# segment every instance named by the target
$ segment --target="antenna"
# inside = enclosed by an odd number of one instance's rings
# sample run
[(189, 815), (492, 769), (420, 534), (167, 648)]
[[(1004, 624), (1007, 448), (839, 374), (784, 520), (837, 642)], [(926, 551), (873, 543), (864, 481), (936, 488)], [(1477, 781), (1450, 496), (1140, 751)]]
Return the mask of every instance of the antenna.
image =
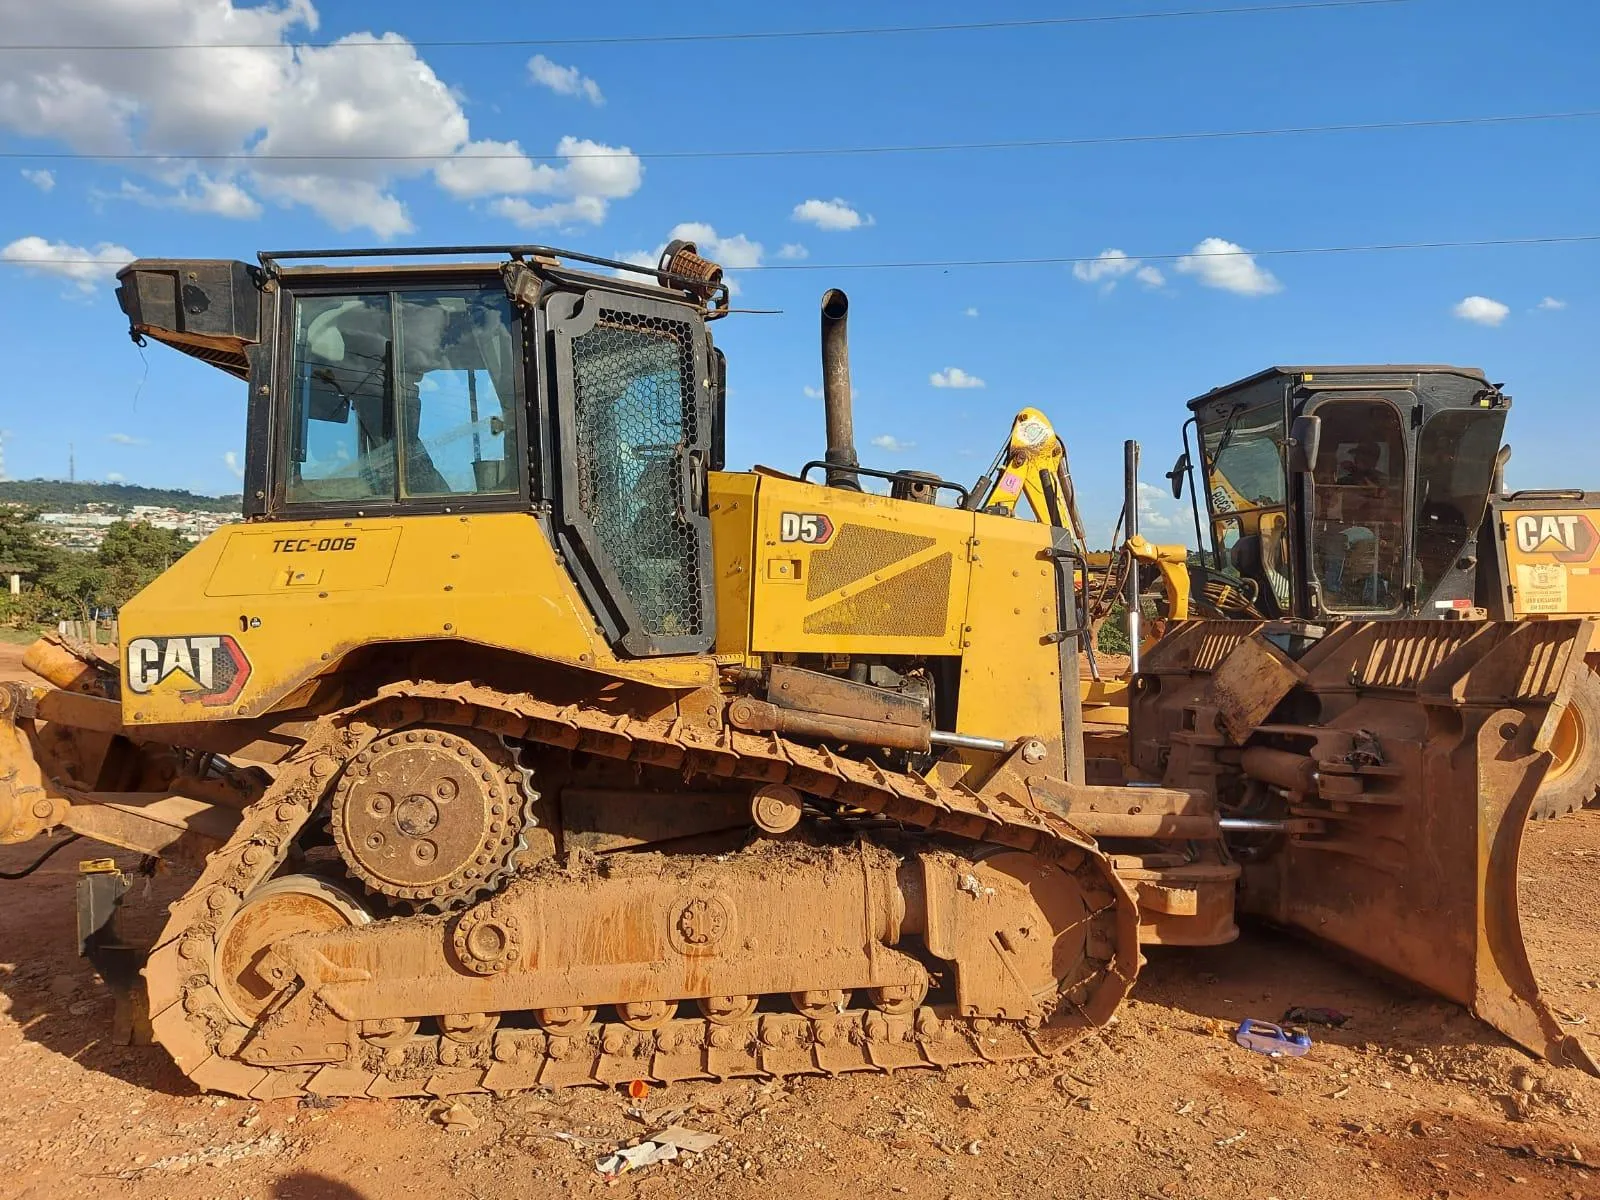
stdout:
[(4, 462), (4, 444), (5, 438), (9, 435), (9, 431), (5, 430), (0, 430), (0, 482), (5, 482), (7, 479)]
[(73, 443), (69, 442), (69, 473), (68, 482), (75, 482), (75, 447)]

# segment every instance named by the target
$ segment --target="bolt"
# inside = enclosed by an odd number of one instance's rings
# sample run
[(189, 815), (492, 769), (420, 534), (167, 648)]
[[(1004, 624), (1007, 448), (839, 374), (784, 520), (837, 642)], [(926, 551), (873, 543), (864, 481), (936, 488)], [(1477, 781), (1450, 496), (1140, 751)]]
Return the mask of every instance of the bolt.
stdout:
[(48, 800), (40, 800), (35, 802), (32, 808), (33, 816), (36, 818), (45, 819), (50, 817), (52, 810), (52, 803)]

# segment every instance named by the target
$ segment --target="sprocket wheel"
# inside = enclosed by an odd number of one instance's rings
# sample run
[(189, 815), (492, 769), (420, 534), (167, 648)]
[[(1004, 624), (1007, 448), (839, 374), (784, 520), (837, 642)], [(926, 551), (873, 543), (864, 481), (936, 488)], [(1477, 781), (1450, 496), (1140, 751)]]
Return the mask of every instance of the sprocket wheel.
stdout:
[(335, 786), (331, 800), (330, 829), (349, 871), (374, 893), (437, 912), (457, 908), (481, 894), (497, 890), (525, 847), (525, 829), (538, 823), (531, 810), (536, 797), (512, 750), (498, 739), (479, 732), (414, 727), (377, 738), (353, 759)]

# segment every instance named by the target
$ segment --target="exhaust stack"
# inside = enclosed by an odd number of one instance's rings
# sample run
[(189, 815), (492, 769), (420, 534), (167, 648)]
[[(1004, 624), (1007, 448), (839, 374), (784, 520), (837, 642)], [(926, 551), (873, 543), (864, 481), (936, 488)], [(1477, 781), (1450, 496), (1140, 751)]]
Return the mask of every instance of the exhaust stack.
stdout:
[(853, 433), (853, 416), (847, 328), (848, 300), (846, 293), (839, 289), (828, 289), (821, 298), (821, 341), (826, 438), (827, 486), (860, 491), (859, 479), (849, 468), (857, 467), (858, 462)]

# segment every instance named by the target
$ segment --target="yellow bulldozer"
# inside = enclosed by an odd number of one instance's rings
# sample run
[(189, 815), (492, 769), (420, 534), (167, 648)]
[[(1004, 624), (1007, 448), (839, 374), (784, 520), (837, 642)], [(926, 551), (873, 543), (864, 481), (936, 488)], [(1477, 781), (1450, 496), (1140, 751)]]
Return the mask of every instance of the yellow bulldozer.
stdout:
[[(846, 296), (830, 290), (821, 303), (827, 454), (795, 471), (724, 469), (726, 366), (709, 330), (729, 306), (720, 268), (679, 242), (651, 269), (536, 245), (260, 254), (258, 261), (140, 260), (121, 271), (118, 297), (134, 333), (209, 362), (247, 389), (245, 518), (199, 544), (123, 609), (115, 665), (42, 642), (28, 660), (50, 685), (0, 684), (0, 842), (66, 831), (197, 873), (151, 945), (132, 945), (117, 928), (126, 875), (91, 861), (78, 879), (79, 931), (86, 954), (147, 1007), (149, 1030), (198, 1087), (245, 1096), (416, 1096), (622, 1082), (871, 1071), (1029, 1058), (1110, 1020), (1136, 980), (1147, 944), (1226, 944), (1247, 911), (1341, 945), (1464, 1004), (1531, 1051), (1594, 1071), (1596, 1062), (1542, 1001), (1516, 925), (1516, 848), (1590, 629), (1584, 621), (1359, 624), (1302, 652), (1268, 628), (1196, 629), (1192, 660), (1217, 678), (1164, 736), (1166, 787), (1086, 783), (1079, 689), (1082, 545), (1067, 526), (1017, 521), (958, 483), (861, 465), (852, 442)], [(1271, 746), (1238, 746), (1290, 685), (1327, 703), (1270, 727)], [(1237, 776), (1269, 783), (1261, 805), (1232, 785)], [(1382, 671), (1351, 694), (1352, 671)]]

